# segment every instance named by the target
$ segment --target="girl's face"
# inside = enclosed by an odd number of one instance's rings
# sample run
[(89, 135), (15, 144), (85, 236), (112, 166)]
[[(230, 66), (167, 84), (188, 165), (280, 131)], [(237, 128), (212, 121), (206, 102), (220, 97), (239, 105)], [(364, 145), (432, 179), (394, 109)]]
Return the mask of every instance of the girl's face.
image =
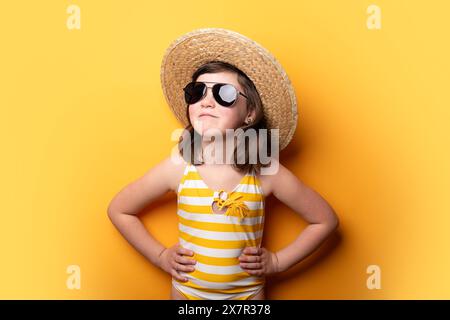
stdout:
[[(200, 135), (204, 135), (205, 131), (209, 129), (219, 129), (222, 134), (225, 134), (225, 129), (236, 129), (242, 126), (246, 118), (250, 116), (254, 119), (253, 113), (247, 111), (247, 99), (239, 94), (236, 103), (231, 107), (226, 107), (222, 106), (214, 99), (211, 88), (208, 88), (206, 93), (205, 97), (196, 103), (189, 106), (189, 117), (194, 128)], [(245, 94), (243, 89), (238, 81), (238, 75), (233, 72), (226, 72), (200, 74), (196, 81), (201, 82), (215, 82), (232, 84), (234, 86), (241, 92)], [(207, 83), (208, 87), (215, 85), (212, 83)], [(202, 115), (206, 113), (210, 115)]]

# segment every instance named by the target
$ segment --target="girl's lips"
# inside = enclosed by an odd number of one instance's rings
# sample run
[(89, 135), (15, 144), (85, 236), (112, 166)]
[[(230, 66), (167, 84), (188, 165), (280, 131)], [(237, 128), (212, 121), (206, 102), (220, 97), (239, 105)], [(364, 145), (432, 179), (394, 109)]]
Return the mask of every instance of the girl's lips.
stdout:
[(215, 116), (204, 114), (205, 115), (200, 115), (199, 118), (203, 117), (207, 116), (205, 117), (210, 117), (217, 118)]

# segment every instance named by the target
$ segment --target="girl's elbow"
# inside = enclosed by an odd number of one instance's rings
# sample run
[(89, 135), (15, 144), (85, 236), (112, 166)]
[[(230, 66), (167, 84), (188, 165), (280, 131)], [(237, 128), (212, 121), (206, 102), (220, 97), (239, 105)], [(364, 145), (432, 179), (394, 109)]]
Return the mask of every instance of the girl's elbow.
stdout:
[(326, 218), (321, 222), (330, 233), (336, 230), (339, 226), (340, 222), (338, 217), (334, 211), (332, 210), (327, 213), (326, 216)]
[(117, 210), (113, 207), (112, 202), (111, 202), (108, 207), (107, 210), (107, 216), (111, 219), (115, 216), (117, 215), (118, 211), (119, 210)]
[(113, 221), (115, 214), (115, 212), (109, 209), (107, 211), (107, 215), (110, 220)]
[(330, 219), (329, 224), (332, 231), (334, 231), (339, 227), (340, 223), (338, 216), (333, 212), (333, 213)]

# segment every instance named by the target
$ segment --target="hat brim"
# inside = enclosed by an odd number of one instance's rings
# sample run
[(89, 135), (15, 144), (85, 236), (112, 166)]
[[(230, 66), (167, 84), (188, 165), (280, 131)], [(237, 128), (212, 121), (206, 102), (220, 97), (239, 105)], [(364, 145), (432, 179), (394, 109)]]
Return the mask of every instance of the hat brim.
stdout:
[(190, 122), (186, 117), (186, 104), (184, 100), (183, 88), (190, 81), (193, 74), (201, 65), (211, 61), (221, 61), (229, 63), (235, 66), (245, 73), (253, 82), (261, 98), (268, 129), (279, 129), (279, 142), (280, 150), (284, 149), (292, 138), (296, 128), (298, 116), (296, 96), (290, 80), (281, 65), (269, 51), (254, 41), (234, 31), (218, 28), (205, 28), (195, 30), (185, 34), (172, 42), (166, 51), (162, 60), (160, 77), (163, 92), (167, 102), (178, 120), (185, 126)]

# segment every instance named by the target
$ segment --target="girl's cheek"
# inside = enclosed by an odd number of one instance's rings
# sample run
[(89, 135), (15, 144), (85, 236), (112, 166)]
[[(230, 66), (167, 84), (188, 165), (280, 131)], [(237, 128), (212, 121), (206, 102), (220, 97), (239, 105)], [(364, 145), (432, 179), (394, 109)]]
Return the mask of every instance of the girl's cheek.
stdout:
[(194, 115), (195, 111), (195, 107), (192, 105), (191, 105), (187, 108), (189, 108), (189, 116), (192, 118)]
[(234, 111), (237, 111), (235, 110), (223, 110), (225, 111), (221, 114), (219, 115), (224, 119), (226, 119), (227, 123), (234, 123), (237, 121), (238, 117), (238, 113)]
[(229, 116), (229, 121), (230, 127), (238, 128), (241, 125), (240, 116), (238, 113), (234, 113)]
[(194, 110), (190, 110), (189, 113), (189, 117), (191, 121), (191, 123), (195, 121), (195, 119), (198, 119), (198, 116), (196, 111)]

